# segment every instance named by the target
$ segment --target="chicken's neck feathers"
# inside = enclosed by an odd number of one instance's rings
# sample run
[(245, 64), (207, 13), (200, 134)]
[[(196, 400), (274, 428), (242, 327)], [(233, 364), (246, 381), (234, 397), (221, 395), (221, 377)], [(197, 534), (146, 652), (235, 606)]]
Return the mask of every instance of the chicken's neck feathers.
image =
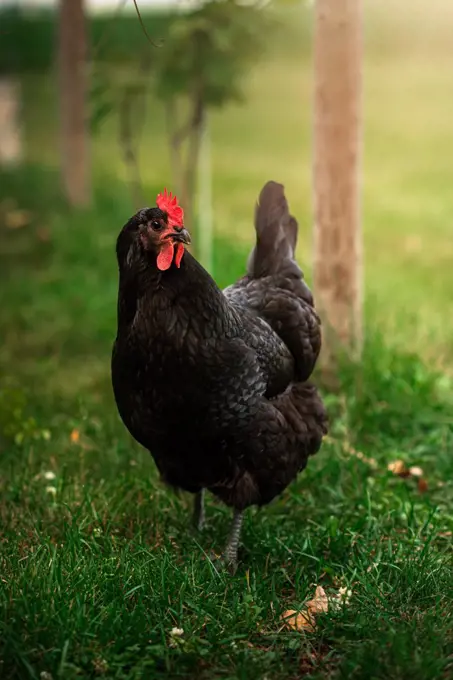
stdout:
[[(182, 259), (180, 269), (173, 265), (168, 270), (161, 273), (153, 263), (149, 266), (120, 271), (120, 284), (118, 314), (118, 326), (133, 326), (139, 330), (141, 324), (146, 325), (146, 331), (160, 334), (173, 332), (181, 332), (181, 326), (190, 323), (191, 327), (197, 329), (200, 337), (227, 336), (240, 324), (240, 318), (237, 312), (228, 301), (211, 276), (187, 250)], [(131, 304), (133, 300), (135, 308), (132, 315)]]

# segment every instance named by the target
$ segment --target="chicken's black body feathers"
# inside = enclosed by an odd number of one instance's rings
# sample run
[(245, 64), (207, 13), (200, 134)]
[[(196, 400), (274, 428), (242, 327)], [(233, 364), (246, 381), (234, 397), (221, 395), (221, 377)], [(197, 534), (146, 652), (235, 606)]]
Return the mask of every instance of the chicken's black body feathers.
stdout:
[(175, 266), (162, 273), (138, 252), (125, 227), (118, 240), (120, 279), (118, 307), (118, 331), (112, 358), (112, 377), (115, 396), (121, 417), (132, 435), (152, 453), (162, 477), (168, 484), (193, 492), (206, 487), (229, 505), (242, 509), (252, 504), (267, 504), (286, 487), (305, 466), (308, 458), (318, 450), (326, 430), (326, 414), (315, 387), (305, 382), (312, 371), (320, 349), (320, 329), (311, 294), (294, 259), (298, 223), (289, 215), (281, 184), (268, 183), (262, 192), (256, 218), (257, 244), (249, 259), (248, 275), (222, 292), (209, 275), (187, 251), (178, 270)]

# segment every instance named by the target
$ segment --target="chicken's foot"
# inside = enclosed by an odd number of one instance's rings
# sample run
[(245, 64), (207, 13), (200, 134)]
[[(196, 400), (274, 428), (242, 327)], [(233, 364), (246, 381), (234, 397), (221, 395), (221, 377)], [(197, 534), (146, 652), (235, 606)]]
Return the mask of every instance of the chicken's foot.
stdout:
[(204, 498), (205, 492), (203, 488), (197, 494), (196, 492), (194, 500), (193, 519), (193, 524), (195, 528), (199, 531), (203, 529), (205, 521), (205, 515)]

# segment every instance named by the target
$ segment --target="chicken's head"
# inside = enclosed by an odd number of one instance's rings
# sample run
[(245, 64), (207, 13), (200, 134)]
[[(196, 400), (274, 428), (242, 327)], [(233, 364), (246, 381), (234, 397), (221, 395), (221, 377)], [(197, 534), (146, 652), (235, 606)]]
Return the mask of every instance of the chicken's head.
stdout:
[[(163, 194), (158, 194), (156, 201), (157, 207), (151, 208), (143, 208), (126, 224), (121, 233), (118, 242), (118, 256), (121, 260), (120, 249), (126, 258), (130, 256), (132, 250), (136, 252), (137, 245), (141, 253), (155, 255), (157, 268), (162, 271), (168, 270), (173, 263), (179, 268), (184, 252), (184, 244), (190, 244), (190, 236), (183, 222), (183, 209), (178, 205), (177, 198), (165, 189)], [(120, 248), (120, 242), (123, 236), (123, 243), (127, 248)]]

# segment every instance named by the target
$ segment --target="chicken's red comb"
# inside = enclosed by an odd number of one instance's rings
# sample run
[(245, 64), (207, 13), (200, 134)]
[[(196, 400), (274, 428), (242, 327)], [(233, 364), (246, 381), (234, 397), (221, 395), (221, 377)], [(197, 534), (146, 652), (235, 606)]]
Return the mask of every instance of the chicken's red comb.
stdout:
[(172, 195), (172, 192), (168, 193), (165, 187), (163, 194), (158, 194), (156, 201), (156, 203), (159, 209), (167, 213), (169, 226), (182, 226), (184, 213), (182, 208), (178, 205), (177, 197)]

